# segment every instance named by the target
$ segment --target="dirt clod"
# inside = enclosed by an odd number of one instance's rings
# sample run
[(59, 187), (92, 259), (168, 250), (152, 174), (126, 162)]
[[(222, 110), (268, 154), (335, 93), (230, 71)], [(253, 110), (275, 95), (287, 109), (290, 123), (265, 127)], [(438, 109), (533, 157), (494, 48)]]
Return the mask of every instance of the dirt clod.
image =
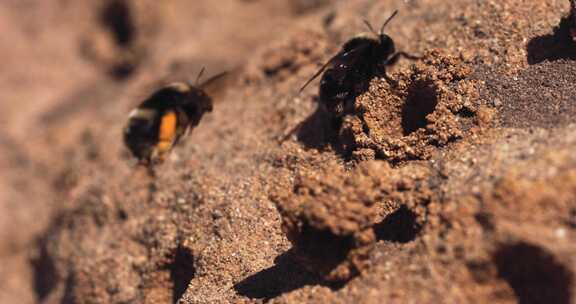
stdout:
[(291, 192), (280, 192), (273, 198), (282, 216), (282, 223), (283, 229), (294, 247), (294, 252), (303, 266), (314, 272), (318, 273), (327, 280), (334, 281), (345, 281), (355, 276), (364, 269), (368, 254), (376, 239), (371, 227), (378, 212), (374, 206), (382, 197), (378, 170), (387, 170), (387, 166), (383, 163), (369, 163), (361, 166), (352, 173), (348, 173), (337, 167), (332, 168), (323, 174), (304, 172), (299, 175)]
[(374, 158), (388, 160), (395, 163), (410, 160), (429, 158), (432, 152), (471, 133), (480, 104), (478, 100), (481, 83), (469, 77), (472, 67), (459, 59), (436, 51), (427, 52), (421, 63), (417, 63), (410, 71), (392, 76), (398, 80), (396, 86), (383, 79), (373, 80), (370, 90), (356, 99), (355, 112), (345, 116), (338, 132), (337, 142), (344, 154), (358, 160)]

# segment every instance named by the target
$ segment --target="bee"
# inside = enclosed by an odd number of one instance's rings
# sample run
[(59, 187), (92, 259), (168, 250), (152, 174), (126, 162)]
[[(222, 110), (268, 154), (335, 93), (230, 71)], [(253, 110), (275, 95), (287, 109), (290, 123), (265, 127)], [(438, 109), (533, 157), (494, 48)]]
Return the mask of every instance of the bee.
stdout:
[(161, 163), (182, 137), (188, 133), (199, 124), (204, 114), (213, 110), (213, 98), (207, 94), (206, 88), (227, 74), (225, 73), (219, 74), (198, 85), (199, 80), (204, 72), (202, 68), (197, 78), (195, 86), (185, 82), (177, 82), (171, 83), (157, 90), (147, 98), (136, 108), (130, 112), (127, 124), (124, 129), (123, 135), (125, 145), (138, 160), (141, 164), (150, 165)]
[(410, 59), (419, 59), (420, 57), (410, 55), (404, 52), (397, 52), (392, 38), (384, 33), (384, 29), (397, 14), (397, 9), (382, 25), (379, 32), (376, 32), (370, 23), (364, 19), (365, 24), (373, 35), (367, 36), (363, 35), (351, 39), (344, 44), (339, 52), (324, 64), (300, 89), (300, 93), (315, 79), (322, 74), (319, 91), (320, 106), (337, 118), (348, 112), (353, 105), (353, 101), (358, 95), (367, 90), (371, 79), (376, 76), (384, 76), (388, 81), (393, 82), (386, 74), (386, 67), (393, 65), (402, 57)]

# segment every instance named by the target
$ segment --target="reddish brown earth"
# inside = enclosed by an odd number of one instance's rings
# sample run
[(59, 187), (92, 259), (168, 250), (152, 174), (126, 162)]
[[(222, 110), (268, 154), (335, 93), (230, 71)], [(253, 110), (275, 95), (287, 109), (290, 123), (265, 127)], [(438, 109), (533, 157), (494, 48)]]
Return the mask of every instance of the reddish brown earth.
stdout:
[[(570, 38), (570, 0), (442, 1), (438, 0), (270, 1), (245, 0), (201, 1), (26, 1), (6, 0), (0, 4), (0, 25), (3, 29), (0, 120), (0, 303), (453, 303), (576, 303), (576, 62), (576, 43)], [(227, 70), (237, 75), (214, 105), (214, 110), (151, 176), (136, 166), (121, 142), (128, 112), (164, 79), (193, 80), (203, 66), (212, 74)], [(371, 79), (369, 90), (357, 97), (352, 109), (337, 125), (318, 108), (317, 81), (298, 96), (298, 89), (347, 39), (364, 30), (362, 18), (379, 25), (397, 7), (401, 14), (386, 28), (400, 49), (423, 57), (419, 61), (402, 60), (388, 72), (396, 86), (380, 78)]]

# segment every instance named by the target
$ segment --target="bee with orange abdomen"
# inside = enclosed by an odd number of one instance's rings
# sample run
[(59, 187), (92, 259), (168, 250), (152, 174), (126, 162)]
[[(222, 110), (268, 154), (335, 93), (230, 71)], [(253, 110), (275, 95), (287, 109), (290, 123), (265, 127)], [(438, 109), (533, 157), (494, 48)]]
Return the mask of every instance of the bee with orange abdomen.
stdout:
[(124, 143), (136, 158), (143, 164), (150, 165), (162, 162), (175, 145), (177, 145), (183, 136), (200, 123), (204, 114), (213, 110), (213, 98), (206, 93), (205, 88), (223, 75), (223, 73), (211, 78), (201, 84), (196, 86), (183, 82), (177, 82), (166, 85), (155, 92), (145, 100), (129, 114), (128, 122), (124, 130)]

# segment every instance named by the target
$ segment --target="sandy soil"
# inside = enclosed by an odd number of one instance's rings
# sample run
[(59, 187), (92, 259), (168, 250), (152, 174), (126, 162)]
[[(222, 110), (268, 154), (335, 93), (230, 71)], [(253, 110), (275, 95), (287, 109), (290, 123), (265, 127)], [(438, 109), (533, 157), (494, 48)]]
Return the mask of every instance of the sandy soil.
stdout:
[[(242, 0), (204, 1), (107, 0), (103, 1), (6, 1), (0, 3), (0, 25), (5, 35), (0, 50), (3, 66), (0, 81), (0, 303), (576, 303), (576, 90), (576, 43), (570, 38), (570, 0), (441, 1), (437, 0), (272, 1)], [(165, 79), (193, 80), (203, 66), (211, 74), (233, 70), (236, 78), (223, 89), (212, 111), (157, 170), (154, 177), (135, 165), (121, 140), (128, 112)], [(402, 60), (387, 72), (397, 85), (376, 77), (337, 122), (318, 106), (318, 80), (298, 95), (301, 85), (352, 36), (366, 31), (362, 19), (380, 25), (397, 8), (401, 12), (386, 30), (401, 50), (423, 57), (418, 60)]]

